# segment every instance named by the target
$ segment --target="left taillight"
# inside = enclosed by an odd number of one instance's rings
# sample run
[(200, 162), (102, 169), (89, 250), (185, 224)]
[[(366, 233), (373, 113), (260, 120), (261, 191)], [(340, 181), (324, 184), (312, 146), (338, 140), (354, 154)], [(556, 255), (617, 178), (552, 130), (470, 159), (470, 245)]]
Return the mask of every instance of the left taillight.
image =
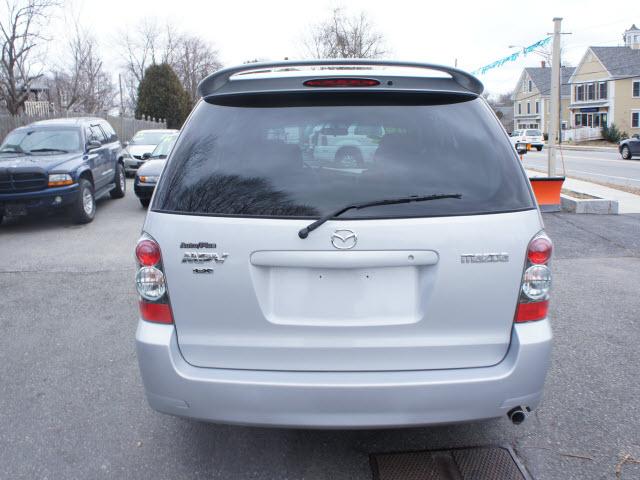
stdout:
[(522, 279), (518, 303), (515, 315), (514, 322), (519, 323), (541, 320), (547, 317), (549, 302), (549, 296), (552, 280), (551, 271), (549, 267), (553, 246), (548, 236), (542, 231), (535, 236), (529, 243), (527, 250), (527, 257)]
[(155, 240), (146, 235), (138, 241), (135, 251), (138, 268), (136, 276), (136, 286), (139, 296), (139, 306), (142, 319), (150, 322), (168, 324), (172, 324), (173, 320), (163, 267), (160, 247)]

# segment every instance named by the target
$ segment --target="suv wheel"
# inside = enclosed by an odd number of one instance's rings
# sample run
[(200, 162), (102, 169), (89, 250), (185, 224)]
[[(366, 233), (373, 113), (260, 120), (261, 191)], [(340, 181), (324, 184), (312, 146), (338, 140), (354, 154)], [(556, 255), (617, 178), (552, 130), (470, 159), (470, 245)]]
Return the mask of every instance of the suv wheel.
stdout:
[(117, 163), (116, 166), (115, 180), (116, 186), (110, 191), (110, 195), (112, 199), (124, 198), (126, 190), (126, 179), (124, 169), (121, 163)]
[(335, 160), (336, 164), (341, 167), (348, 168), (356, 168), (361, 167), (363, 163), (362, 156), (359, 150), (355, 148), (343, 148), (336, 153)]
[(94, 218), (95, 214), (95, 198), (92, 184), (87, 179), (81, 178), (79, 181), (79, 194), (76, 201), (71, 208), (73, 218), (76, 223), (82, 224), (91, 222)]
[(632, 158), (632, 156), (629, 147), (626, 145), (624, 145), (621, 150), (621, 154), (623, 159), (628, 160)]
[(139, 199), (142, 206), (142, 207), (146, 208), (148, 207), (150, 203), (150, 199), (148, 198), (141, 198)]
[(542, 151), (543, 147), (542, 146), (538, 146), (537, 148), (536, 146), (537, 151)]

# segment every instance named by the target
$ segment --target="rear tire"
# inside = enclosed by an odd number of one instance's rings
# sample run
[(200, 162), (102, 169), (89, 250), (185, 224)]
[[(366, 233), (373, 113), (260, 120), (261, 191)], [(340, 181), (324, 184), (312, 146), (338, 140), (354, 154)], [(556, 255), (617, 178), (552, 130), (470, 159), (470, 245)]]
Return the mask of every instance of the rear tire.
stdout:
[(110, 191), (110, 195), (112, 199), (117, 199), (125, 197), (126, 187), (126, 179), (123, 166), (117, 162), (116, 167), (115, 179), (116, 187)]
[(79, 181), (79, 194), (77, 199), (74, 203), (71, 208), (72, 217), (75, 223), (80, 224), (90, 223), (95, 218), (95, 198), (93, 186), (90, 181), (82, 177)]
[(632, 156), (629, 147), (626, 145), (624, 145), (621, 150), (621, 154), (623, 159), (628, 160), (632, 159)]
[(147, 209), (150, 203), (150, 199), (145, 199), (141, 198), (139, 199), (142, 206), (143, 207)]
[(542, 151), (543, 147), (541, 146), (537, 147), (536, 146), (537, 151), (540, 151), (538, 152)]

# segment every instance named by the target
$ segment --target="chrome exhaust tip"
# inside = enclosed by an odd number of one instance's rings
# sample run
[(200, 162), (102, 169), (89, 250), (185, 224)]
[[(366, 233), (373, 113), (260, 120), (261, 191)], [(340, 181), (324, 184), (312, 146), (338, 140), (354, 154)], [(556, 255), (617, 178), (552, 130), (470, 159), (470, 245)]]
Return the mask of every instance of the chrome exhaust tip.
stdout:
[(519, 407), (515, 407), (508, 412), (507, 415), (510, 420), (514, 425), (518, 425), (522, 424), (525, 420), (527, 415), (525, 412), (530, 410), (526, 407), (526, 411), (521, 406), (517, 406)]

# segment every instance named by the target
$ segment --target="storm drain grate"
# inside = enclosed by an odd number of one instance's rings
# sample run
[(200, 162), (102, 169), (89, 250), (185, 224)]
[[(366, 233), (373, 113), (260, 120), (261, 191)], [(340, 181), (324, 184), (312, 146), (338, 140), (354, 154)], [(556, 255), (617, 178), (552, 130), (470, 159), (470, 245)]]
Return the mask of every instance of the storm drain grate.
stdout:
[(374, 480), (526, 480), (530, 478), (517, 460), (512, 450), (507, 447), (476, 447), (447, 450), (373, 454), (371, 460)]

